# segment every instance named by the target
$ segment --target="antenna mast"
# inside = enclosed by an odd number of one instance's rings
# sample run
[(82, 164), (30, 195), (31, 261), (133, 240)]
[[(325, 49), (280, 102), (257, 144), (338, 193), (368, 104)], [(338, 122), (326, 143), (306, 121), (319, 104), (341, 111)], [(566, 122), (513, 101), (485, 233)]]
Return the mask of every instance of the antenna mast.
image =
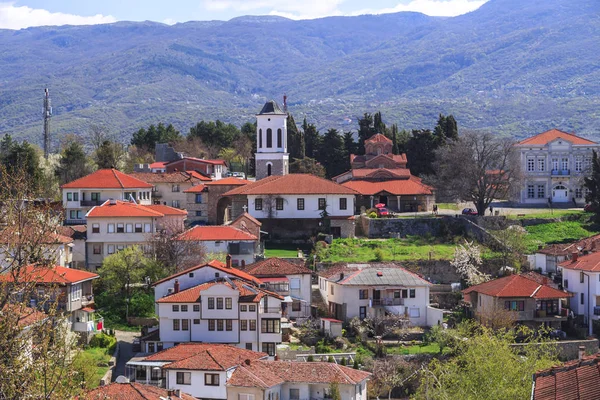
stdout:
[(287, 96), (288, 95), (284, 94), (283, 99), (283, 107), (284, 107), (283, 111), (286, 113), (288, 113), (287, 102)]
[(49, 147), (50, 125), (50, 121), (52, 114), (51, 100), (49, 94), (49, 89), (45, 87), (44, 108), (43, 112), (44, 124), (44, 135), (43, 139), (44, 145), (44, 157), (48, 160), (49, 152)]

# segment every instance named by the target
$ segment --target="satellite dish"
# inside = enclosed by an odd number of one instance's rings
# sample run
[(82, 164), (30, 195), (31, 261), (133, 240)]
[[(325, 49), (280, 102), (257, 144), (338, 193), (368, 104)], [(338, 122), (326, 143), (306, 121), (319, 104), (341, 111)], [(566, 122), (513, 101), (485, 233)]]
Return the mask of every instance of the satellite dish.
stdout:
[(116, 378), (115, 383), (123, 384), (125, 383), (129, 383), (130, 381), (129, 379), (122, 375), (121, 375)]

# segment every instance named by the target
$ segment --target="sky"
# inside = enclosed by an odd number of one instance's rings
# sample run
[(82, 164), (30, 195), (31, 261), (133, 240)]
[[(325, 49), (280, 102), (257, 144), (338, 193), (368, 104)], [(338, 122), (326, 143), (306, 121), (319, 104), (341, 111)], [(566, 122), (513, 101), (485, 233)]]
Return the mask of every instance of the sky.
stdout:
[(14, 0), (10, 1), (0, 0), (0, 29), (20, 29), (33, 26), (50, 25), (83, 25), (109, 23), (119, 21), (141, 21), (148, 20), (171, 24), (193, 20), (225, 20), (244, 15), (276, 15), (294, 19), (308, 19), (344, 15), (378, 14), (405, 11), (414, 11), (433, 16), (455, 16), (474, 11), (488, 0), (169, 0)]

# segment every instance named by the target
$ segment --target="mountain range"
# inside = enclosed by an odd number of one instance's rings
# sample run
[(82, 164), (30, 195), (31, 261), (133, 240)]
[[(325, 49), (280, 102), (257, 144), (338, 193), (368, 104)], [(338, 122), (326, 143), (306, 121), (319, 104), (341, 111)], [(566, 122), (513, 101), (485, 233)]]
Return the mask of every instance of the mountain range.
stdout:
[(433, 128), (439, 113), (453, 114), (462, 128), (492, 131), (500, 135), (522, 137), (555, 128), (600, 139), (600, 8), (599, 0), (490, 0), (477, 10), (457, 17), (432, 17), (412, 12), (294, 21), (279, 17), (241, 17), (226, 21), (190, 22), (170, 26), (152, 22), (125, 22), (88, 26), (37, 27), (20, 30), (0, 30), (0, 131), (41, 144), (43, 89), (49, 87), (53, 105), (52, 134), (55, 147), (60, 137), (66, 133), (85, 134), (92, 125), (103, 125), (127, 141), (133, 132), (154, 122), (172, 123), (185, 134), (197, 121), (218, 119), (240, 125), (251, 120), (266, 100), (273, 98), (281, 102), (284, 92), (288, 97), (288, 107), (298, 123), (305, 117), (320, 128), (356, 129), (360, 114), (381, 110), (386, 124), (398, 123), (400, 129)]

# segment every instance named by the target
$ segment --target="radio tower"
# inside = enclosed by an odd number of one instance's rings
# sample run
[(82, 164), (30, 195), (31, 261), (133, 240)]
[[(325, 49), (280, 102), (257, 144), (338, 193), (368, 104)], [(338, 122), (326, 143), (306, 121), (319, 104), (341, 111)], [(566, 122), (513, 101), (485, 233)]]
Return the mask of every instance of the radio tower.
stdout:
[(44, 106), (43, 114), (44, 120), (44, 157), (48, 160), (49, 152), (49, 147), (50, 125), (50, 121), (52, 114), (51, 100), (49, 94), (49, 89), (47, 88), (45, 89)]

